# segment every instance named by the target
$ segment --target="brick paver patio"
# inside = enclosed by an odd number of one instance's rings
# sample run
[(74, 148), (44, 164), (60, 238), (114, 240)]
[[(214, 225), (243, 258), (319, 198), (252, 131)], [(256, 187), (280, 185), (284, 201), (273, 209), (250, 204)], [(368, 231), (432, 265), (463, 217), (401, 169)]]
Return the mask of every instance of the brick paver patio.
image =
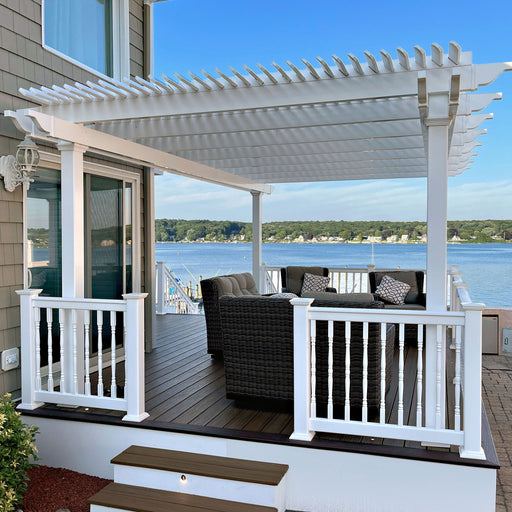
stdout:
[(483, 355), (483, 398), (501, 467), (498, 472), (497, 483), (496, 512), (512, 512), (512, 356), (495, 356)]

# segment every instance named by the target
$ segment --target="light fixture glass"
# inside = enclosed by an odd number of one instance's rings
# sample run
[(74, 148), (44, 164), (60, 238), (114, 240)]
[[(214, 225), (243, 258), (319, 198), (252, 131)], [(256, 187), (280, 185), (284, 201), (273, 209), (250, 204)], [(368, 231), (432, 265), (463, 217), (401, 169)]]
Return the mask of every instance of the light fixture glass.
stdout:
[(33, 177), (38, 164), (40, 160), (39, 152), (36, 144), (30, 138), (26, 137), (17, 147), (16, 157), (9, 155), (0, 157), (0, 175), (3, 175), (5, 189), (12, 193), (19, 184), (27, 183), (27, 189), (34, 180)]

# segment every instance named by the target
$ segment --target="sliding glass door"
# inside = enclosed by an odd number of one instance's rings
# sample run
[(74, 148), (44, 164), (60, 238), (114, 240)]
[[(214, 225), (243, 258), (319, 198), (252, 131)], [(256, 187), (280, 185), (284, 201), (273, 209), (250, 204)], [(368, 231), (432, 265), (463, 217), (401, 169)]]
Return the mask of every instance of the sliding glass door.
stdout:
[(85, 203), (85, 296), (91, 298), (114, 299), (120, 299), (122, 294), (133, 292), (133, 271), (132, 218), (133, 214), (132, 183), (108, 177), (86, 174), (84, 183)]

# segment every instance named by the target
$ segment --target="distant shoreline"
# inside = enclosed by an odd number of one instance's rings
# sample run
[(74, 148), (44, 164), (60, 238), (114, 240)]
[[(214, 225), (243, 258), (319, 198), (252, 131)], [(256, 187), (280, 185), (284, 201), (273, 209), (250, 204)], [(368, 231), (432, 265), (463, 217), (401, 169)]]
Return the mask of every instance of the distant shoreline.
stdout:
[[(311, 241), (271, 241), (265, 240), (261, 243), (270, 244), (326, 244), (333, 245), (337, 244), (341, 245), (346, 244), (373, 245), (425, 245), (428, 243), (423, 241), (393, 242), (382, 241), (378, 242), (360, 241), (323, 241), (319, 240)], [(187, 240), (171, 241), (160, 241), (156, 240), (155, 243), (168, 244), (178, 244), (180, 243), (187, 244), (249, 244), (253, 241), (245, 241), (239, 240), (233, 241), (227, 240), (223, 241), (207, 240), (197, 240), (191, 241)], [(447, 241), (447, 244), (452, 245), (459, 245), (476, 244), (480, 245), (485, 244), (510, 244), (512, 241), (506, 240), (496, 240), (483, 242), (461, 240), (462, 241)]]

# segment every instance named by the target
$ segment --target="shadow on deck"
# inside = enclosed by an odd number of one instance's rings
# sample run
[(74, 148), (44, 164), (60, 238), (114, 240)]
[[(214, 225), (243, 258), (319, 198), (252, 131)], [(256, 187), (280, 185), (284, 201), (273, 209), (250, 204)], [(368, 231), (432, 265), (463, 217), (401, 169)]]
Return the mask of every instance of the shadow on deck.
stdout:
[[(495, 467), (498, 463), (485, 411), (483, 415), (483, 444), (487, 457), (485, 461), (461, 459), (457, 447), (445, 448), (422, 447), (419, 442), (345, 435), (317, 434), (311, 442), (291, 441), (289, 437), (293, 430), (293, 415), (291, 410), (273, 409), (256, 404), (239, 403), (225, 397), (224, 364), (206, 353), (206, 331), (204, 315), (165, 315), (156, 318), (153, 352), (146, 354), (146, 410), (151, 416), (140, 424), (121, 422), (123, 414), (117, 411), (69, 409), (51, 405), (22, 413), (33, 415), (99, 423), (126, 425), (151, 429), (300, 446), (322, 449), (347, 451), (377, 455), (478, 466)], [(414, 424), (416, 420), (416, 381), (417, 349), (406, 346), (404, 372), (404, 423)], [(396, 422), (398, 405), (398, 378), (395, 370), (393, 380), (386, 396), (387, 421)], [(398, 368), (398, 351), (395, 352), (394, 367)], [(448, 394), (446, 404), (453, 405), (453, 399)], [(449, 425), (454, 420), (447, 414)]]

